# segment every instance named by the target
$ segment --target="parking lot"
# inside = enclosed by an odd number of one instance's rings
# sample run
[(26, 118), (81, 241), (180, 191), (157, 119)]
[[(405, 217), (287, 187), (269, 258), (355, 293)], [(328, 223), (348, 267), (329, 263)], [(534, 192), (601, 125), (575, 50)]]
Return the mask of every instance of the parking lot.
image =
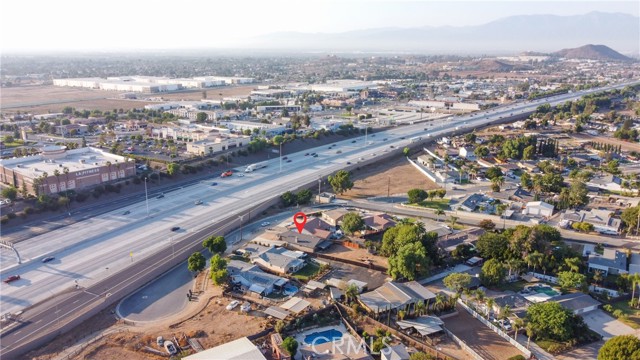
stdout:
[(459, 338), (468, 346), (481, 356), (484, 360), (503, 360), (514, 356), (523, 354), (508, 342), (472, 316), (465, 310), (461, 306), (457, 306), (458, 315), (443, 319), (446, 328)]

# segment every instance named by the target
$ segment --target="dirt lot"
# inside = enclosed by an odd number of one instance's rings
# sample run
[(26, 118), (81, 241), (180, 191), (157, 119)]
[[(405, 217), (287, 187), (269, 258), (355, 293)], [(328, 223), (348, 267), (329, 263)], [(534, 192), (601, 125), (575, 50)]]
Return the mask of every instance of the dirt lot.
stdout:
[[(0, 94), (0, 102), (3, 112), (9, 114), (19, 111), (37, 114), (52, 112), (61, 112), (64, 107), (69, 106), (79, 109), (93, 110), (97, 109), (102, 111), (122, 108), (126, 110), (134, 108), (142, 108), (153, 101), (118, 99), (120, 92), (68, 87), (58, 87), (50, 85), (39, 85), (37, 86), (28, 86), (3, 88)], [(208, 99), (220, 99), (224, 97), (247, 96), (256, 86), (230, 86), (206, 90)], [(167, 100), (202, 100), (202, 90), (190, 90), (174, 93), (164, 94), (140, 94), (139, 98), (150, 97), (157, 97)]]
[(341, 245), (336, 244), (327, 249), (322, 253), (342, 258), (359, 262), (365, 265), (369, 262), (373, 263), (374, 265), (381, 266), (388, 269), (388, 258), (382, 256), (374, 255), (370, 253), (365, 249), (355, 249), (346, 247)]
[(180, 338), (184, 335), (197, 339), (204, 349), (216, 346), (244, 336), (255, 334), (264, 329), (268, 321), (261, 312), (253, 311), (248, 315), (242, 315), (237, 308), (231, 312), (225, 308), (231, 299), (222, 296), (218, 288), (210, 286), (204, 293), (199, 295), (197, 301), (190, 303), (185, 311), (167, 320), (147, 324), (125, 325), (115, 319), (111, 309), (106, 310), (72, 331), (58, 338), (42, 349), (29, 353), (25, 358), (38, 360), (51, 359), (62, 354), (63, 350), (77, 343), (81, 339), (86, 339), (86, 335), (104, 331), (110, 333), (84, 347), (77, 348), (80, 350), (68, 359), (112, 359), (121, 358), (129, 360), (144, 359), (161, 359), (167, 357), (155, 355), (143, 348), (147, 346), (157, 350), (156, 337), (162, 335), (165, 339)]
[(458, 306), (459, 315), (444, 319), (446, 328), (454, 334), (480, 355), (483, 359), (490, 360), (503, 360), (518, 355), (522, 355), (522, 353), (509, 343), (479, 321), (471, 316), (467, 311)]
[(421, 173), (405, 160), (404, 156), (398, 156), (387, 161), (381, 162), (364, 167), (353, 173), (354, 187), (342, 196), (349, 199), (383, 196), (387, 196), (387, 188), (390, 195), (399, 194), (406, 195), (407, 191), (414, 188), (420, 188), (426, 190), (439, 188), (438, 186)]

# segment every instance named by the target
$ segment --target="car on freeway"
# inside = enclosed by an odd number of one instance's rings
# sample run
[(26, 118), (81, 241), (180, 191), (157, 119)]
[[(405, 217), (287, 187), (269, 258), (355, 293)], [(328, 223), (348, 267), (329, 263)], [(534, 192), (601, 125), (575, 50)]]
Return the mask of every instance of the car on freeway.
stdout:
[(178, 226), (174, 226), (173, 228), (172, 226), (170, 230), (174, 232), (178, 231), (179, 229), (180, 231), (180, 227)]
[(264, 222), (262, 222), (261, 225), (263, 227), (269, 226), (270, 224), (270, 222), (266, 221)]
[(289, 163), (292, 162), (292, 161), (293, 160), (289, 159), (285, 162)]
[(349, 165), (352, 163), (349, 161), (347, 161), (346, 164)]
[(312, 157), (317, 158), (318, 156), (318, 154), (313, 154)]
[(202, 200), (197, 200), (197, 202), (196, 200), (194, 204), (196, 205), (200, 205), (203, 204)]
[(214, 182), (210, 185), (212, 186), (216, 186), (219, 184), (216, 182)]
[(288, 156), (284, 156), (283, 158), (282, 156), (282, 160), (287, 160), (288, 158)]
[(237, 173), (237, 176), (240, 177), (244, 177), (244, 174), (240, 173)]
[(43, 264), (44, 263), (47, 263), (54, 260), (56, 258), (52, 256), (48, 256), (50, 257), (46, 257), (41, 260)]
[(7, 283), (7, 284), (20, 279), (20, 275), (12, 275), (2, 281), (5, 283)]
[(123, 212), (123, 215), (129, 215), (131, 213), (128, 209), (127, 211)]
[(356, 143), (356, 140), (352, 140), (354, 141), (351, 141), (351, 143)]
[(336, 153), (336, 154), (340, 154), (343, 152), (341, 150), (337, 150)]
[(392, 149), (396, 147), (394, 145), (390, 145), (390, 149), (391, 147)]
[(402, 136), (404, 137), (399, 138), (403, 140), (407, 137)]
[(164, 198), (164, 194), (161, 194), (156, 197), (158, 199)]
[(239, 305), (240, 302), (237, 300), (232, 300), (226, 307), (226, 309), (230, 311), (231, 310), (232, 310)]
[(226, 171), (221, 173), (220, 177), (224, 178), (227, 177), (234, 175), (232, 174), (234, 173), (230, 170), (228, 170)]

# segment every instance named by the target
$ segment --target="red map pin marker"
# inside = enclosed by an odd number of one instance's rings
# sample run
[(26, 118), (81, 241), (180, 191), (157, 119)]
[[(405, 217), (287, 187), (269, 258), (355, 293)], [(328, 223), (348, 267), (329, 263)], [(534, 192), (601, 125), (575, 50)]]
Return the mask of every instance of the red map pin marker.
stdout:
[(307, 219), (306, 215), (302, 212), (299, 212), (294, 215), (293, 220), (294, 223), (300, 234), (302, 232), (307, 221)]

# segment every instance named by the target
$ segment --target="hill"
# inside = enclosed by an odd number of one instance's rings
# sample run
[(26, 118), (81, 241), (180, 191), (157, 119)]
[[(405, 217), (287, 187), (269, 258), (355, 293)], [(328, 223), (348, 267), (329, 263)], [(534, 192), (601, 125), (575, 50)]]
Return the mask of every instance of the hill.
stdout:
[(563, 49), (552, 54), (556, 56), (571, 59), (585, 59), (598, 60), (621, 61), (630, 61), (631, 59), (604, 45), (595, 45), (589, 44), (577, 48)]

